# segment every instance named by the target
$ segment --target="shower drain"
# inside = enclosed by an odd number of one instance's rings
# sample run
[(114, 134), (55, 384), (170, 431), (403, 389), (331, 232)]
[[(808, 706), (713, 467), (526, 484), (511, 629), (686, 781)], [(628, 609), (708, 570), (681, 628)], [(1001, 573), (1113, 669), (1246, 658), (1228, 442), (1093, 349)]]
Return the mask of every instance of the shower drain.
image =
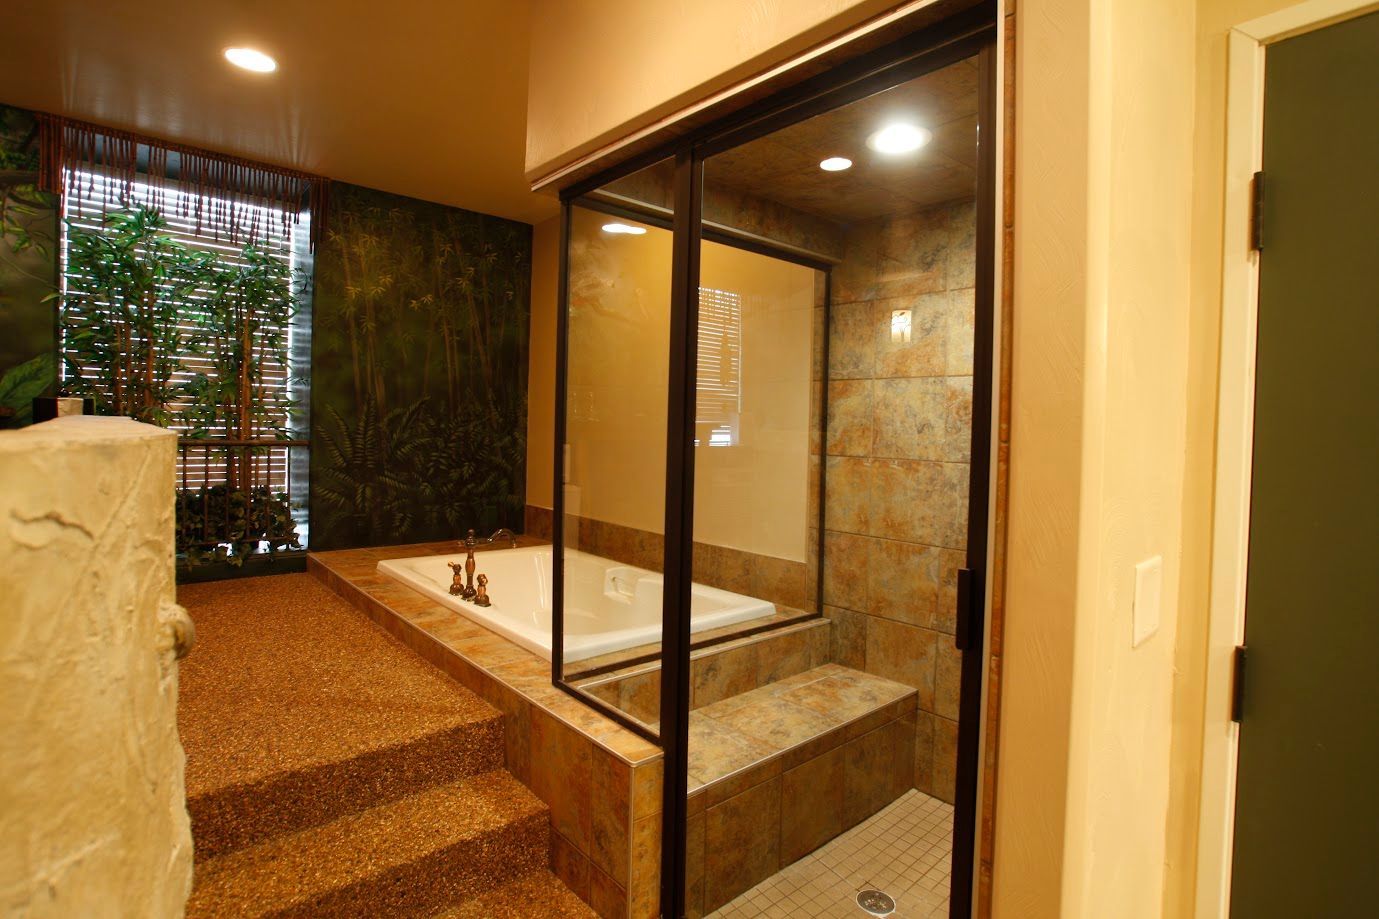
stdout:
[(895, 911), (895, 902), (893, 898), (881, 891), (873, 889), (867, 889), (858, 893), (857, 898), (858, 905), (869, 914), (877, 916), (889, 916)]

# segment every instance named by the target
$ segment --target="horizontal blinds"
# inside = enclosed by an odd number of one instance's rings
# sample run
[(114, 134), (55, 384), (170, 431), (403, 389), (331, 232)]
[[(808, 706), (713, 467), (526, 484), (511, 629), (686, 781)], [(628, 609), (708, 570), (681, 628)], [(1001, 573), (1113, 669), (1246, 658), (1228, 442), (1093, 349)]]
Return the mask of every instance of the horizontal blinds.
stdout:
[[(199, 233), (189, 196), (176, 182), (167, 181), (160, 190), (135, 181), (126, 200), (127, 206), (157, 206), (161, 197), (162, 214), (167, 223), (164, 234), (190, 249), (215, 252), (229, 265), (244, 265), (243, 245), (229, 242), (228, 222), (231, 208), (238, 209), (240, 224), (247, 224), (257, 211), (259, 234), (254, 244), (256, 249), (294, 270), (294, 237), (309, 232), (307, 215), (303, 214), (299, 223), (285, 226), (281, 209), (239, 201), (211, 209), (218, 219), (208, 222), (204, 215)], [(64, 293), (75, 276), (67, 258), (68, 226), (94, 233), (103, 233), (105, 215), (112, 207), (105, 202), (117, 199), (120, 182), (97, 173), (77, 172), (72, 179), (91, 191), (80, 198), (64, 195), (64, 223), (61, 245), (62, 280)], [(263, 404), (274, 407), (252, 436), (273, 437), (275, 429), (286, 429), (290, 368), (272, 351), (259, 351), (256, 357), (263, 363)], [(208, 446), (188, 446), (181, 453), (177, 480), (188, 487), (225, 483), (225, 450)], [(286, 488), (287, 449), (274, 448), (251, 460), (255, 466), (254, 482), (268, 484), (276, 491)], [(183, 352), (171, 382), (188, 383), (198, 374), (213, 374), (213, 364), (209, 357)], [(168, 403), (172, 417), (169, 428), (185, 435), (193, 429), (192, 423), (178, 412), (191, 406), (189, 398)], [(232, 434), (223, 425), (204, 429), (209, 438), (226, 437)], [(187, 316), (178, 326), (185, 336), (194, 330), (196, 318)], [(70, 305), (64, 298), (64, 317), (71, 309), (91, 307)], [(62, 371), (65, 378), (74, 372), (65, 359)], [(274, 329), (287, 337), (292, 332), (279, 327)], [(76, 357), (64, 344), (65, 356)], [(81, 367), (83, 375), (95, 368)], [(290, 343), (283, 353), (291, 353)]]
[(737, 422), (741, 407), (742, 299), (737, 293), (711, 288), (700, 288), (697, 373), (697, 421), (700, 427), (709, 426), (709, 446), (725, 446), (736, 442)]

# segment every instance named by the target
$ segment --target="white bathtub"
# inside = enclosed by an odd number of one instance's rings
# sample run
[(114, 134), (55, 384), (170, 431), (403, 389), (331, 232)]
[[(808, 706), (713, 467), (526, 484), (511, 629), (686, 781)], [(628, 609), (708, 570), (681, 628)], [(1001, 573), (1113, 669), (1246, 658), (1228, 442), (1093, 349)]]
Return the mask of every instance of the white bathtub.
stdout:
[[(448, 594), (453, 575), (446, 562), (463, 561), (464, 553), (379, 561), (377, 570), (425, 594), (546, 659), (552, 658), (552, 546), (476, 552), (477, 573), (487, 574), (491, 607), (483, 608)], [(564, 660), (569, 662), (661, 641), (663, 575), (574, 550), (565, 551)], [(691, 589), (691, 632), (698, 632), (772, 614), (776, 610), (772, 603), (695, 583)]]

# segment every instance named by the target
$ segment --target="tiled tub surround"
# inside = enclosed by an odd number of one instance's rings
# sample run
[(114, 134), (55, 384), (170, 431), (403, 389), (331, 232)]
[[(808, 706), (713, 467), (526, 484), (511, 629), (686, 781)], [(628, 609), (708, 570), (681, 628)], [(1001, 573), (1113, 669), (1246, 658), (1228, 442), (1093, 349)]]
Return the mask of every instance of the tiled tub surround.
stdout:
[[(833, 272), (828, 381), (823, 611), (834, 622), (834, 661), (914, 687), (919, 695), (914, 787), (953, 802), (961, 652), (955, 649), (956, 572), (964, 564), (970, 453), (974, 304), (974, 206), (969, 200), (863, 224), (849, 235), (845, 259)], [(895, 311), (909, 311), (909, 340), (894, 317)]]
[[(778, 624), (766, 623), (769, 631), (698, 648), (691, 651), (691, 710), (699, 708), (830, 662), (830, 622), (820, 617), (803, 614), (802, 620), (781, 616)], [(622, 668), (573, 682), (582, 689), (648, 725), (658, 722), (660, 717), (660, 661), (654, 661)], [(729, 634), (732, 627), (718, 631)]]
[[(307, 559), (310, 573), (415, 651), (505, 714), (505, 767), (549, 806), (551, 813), (551, 866), (556, 876), (604, 917), (654, 917), (659, 909), (660, 831), (662, 751), (551, 685), (549, 662), (376, 571), (379, 560), (451, 552), (462, 558), (454, 541), (419, 545), (314, 553)], [(534, 545), (540, 541), (523, 537), (521, 544)]]
[[(690, 900), (695, 916), (718, 906), (885, 806), (912, 785), (917, 693), (909, 686), (822, 661), (830, 651), (827, 620), (815, 619), (725, 644), (695, 658), (710, 661), (698, 672), (690, 730)], [(451, 551), (454, 543), (312, 553), (309, 571), (373, 620), (505, 714), (505, 766), (551, 808), (551, 867), (558, 877), (603, 916), (655, 916), (658, 907), (662, 751), (550, 685), (548, 662), (376, 571), (378, 560)]]
[[(696, 541), (693, 545), (693, 580), (697, 583), (766, 600), (778, 606), (805, 609), (814, 592), (807, 563)], [(567, 534), (570, 545), (583, 551), (654, 571), (663, 570), (664, 539), (661, 534), (587, 517), (569, 516), (567, 526), (577, 526), (578, 534)]]

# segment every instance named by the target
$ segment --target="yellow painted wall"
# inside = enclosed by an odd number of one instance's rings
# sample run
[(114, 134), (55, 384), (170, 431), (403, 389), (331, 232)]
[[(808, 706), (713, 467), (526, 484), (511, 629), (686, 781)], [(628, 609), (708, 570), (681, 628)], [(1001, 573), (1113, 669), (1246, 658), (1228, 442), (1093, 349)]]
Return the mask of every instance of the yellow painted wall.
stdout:
[[(651, 226), (643, 236), (609, 235), (599, 229), (610, 217), (576, 209), (572, 229), (570, 342), (567, 431), (570, 456), (571, 510), (579, 515), (657, 533), (663, 530), (671, 233)], [(696, 457), (695, 539), (799, 562), (806, 561), (810, 381), (815, 272), (807, 268), (714, 243), (703, 244), (700, 284), (740, 295), (743, 309), (743, 408), (738, 446), (698, 449)], [(533, 288), (533, 341), (533, 367), (541, 350), (553, 367), (555, 307), (554, 270), (548, 267)], [(550, 427), (545, 432), (529, 431), (529, 504), (551, 496)], [(554, 423), (552, 375), (533, 387), (528, 417)], [(549, 264), (555, 257), (545, 247), (556, 226), (537, 228), (533, 265)]]
[[(1172, 700), (1182, 519), (1189, 322), (1195, 8), (1191, 0), (1027, 0), (1017, 8), (1019, 110), (1017, 128), (1014, 368), (1008, 592), (995, 884), (997, 916), (1102, 916), (1160, 916), (1163, 896), (1173, 723)], [(1132, 648), (1133, 565), (1155, 554), (1164, 557), (1162, 624), (1140, 648)]]
[(655, 0), (612, 2), (608, 0), (537, 0), (533, 3), (526, 161), (528, 178), (535, 179), (597, 147), (786, 59), (897, 4), (896, 0), (701, 0), (695, 3)]

